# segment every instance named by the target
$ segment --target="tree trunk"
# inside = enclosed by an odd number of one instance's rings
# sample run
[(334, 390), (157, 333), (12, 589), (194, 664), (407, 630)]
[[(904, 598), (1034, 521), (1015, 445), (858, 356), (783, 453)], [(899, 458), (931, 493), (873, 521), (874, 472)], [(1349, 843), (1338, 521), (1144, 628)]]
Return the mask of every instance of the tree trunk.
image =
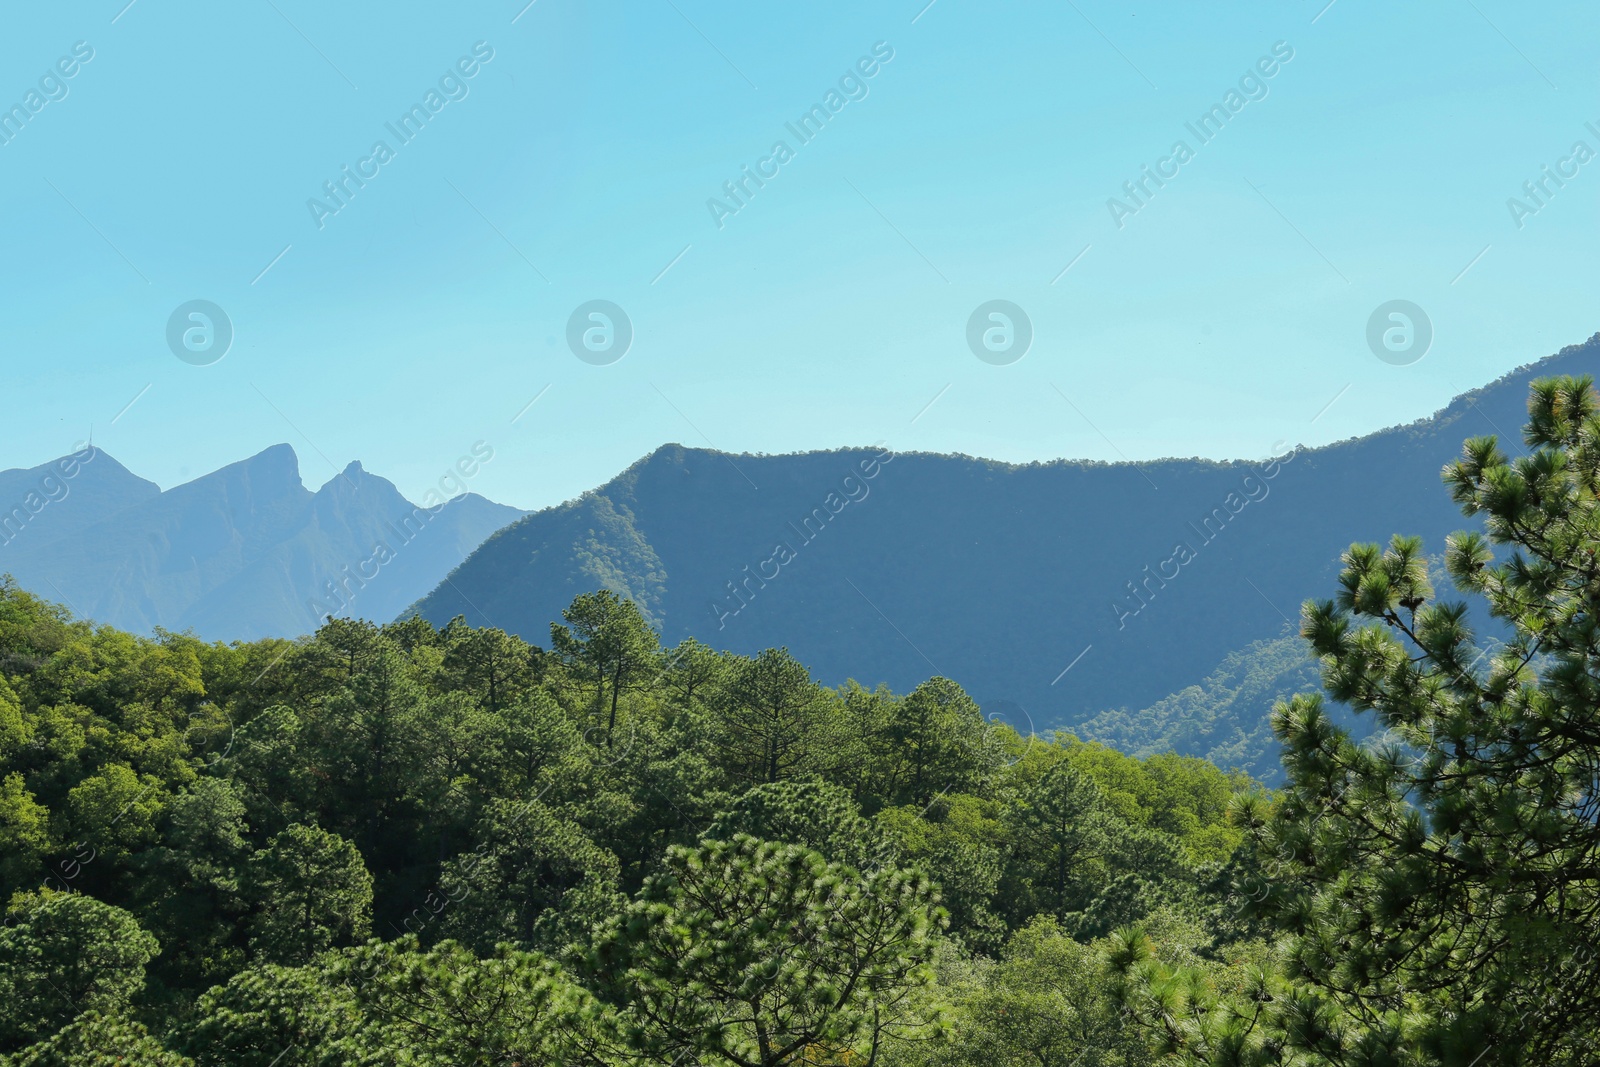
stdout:
[(612, 689), (610, 711), (607, 732), (606, 746), (608, 750), (612, 747), (613, 737), (617, 715), (622, 673), (622, 661), (619, 659), (612, 681)]

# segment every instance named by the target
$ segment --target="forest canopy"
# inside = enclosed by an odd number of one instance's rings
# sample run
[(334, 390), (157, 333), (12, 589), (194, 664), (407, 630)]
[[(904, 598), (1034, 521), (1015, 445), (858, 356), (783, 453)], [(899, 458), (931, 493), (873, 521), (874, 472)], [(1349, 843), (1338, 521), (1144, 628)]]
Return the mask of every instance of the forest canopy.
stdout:
[[(1280, 792), (1191, 756), (1132, 757), (1070, 736), (1025, 736), (985, 715), (956, 682), (935, 676), (908, 692), (819, 684), (785, 648), (739, 657), (690, 640), (666, 649), (635, 605), (605, 590), (576, 597), (541, 648), (492, 628), (332, 619), (309, 638), (220, 645), (162, 631), (148, 638), (90, 624), (6, 581), (0, 591), (0, 1064), (465, 1064), (858, 1065), (1589, 1064), (1600, 1013), (1595, 970), (1600, 732), (1600, 416), (1587, 378), (1536, 383), (1520, 458), (1477, 438), (1444, 473), (1449, 492), (1482, 530), (1455, 535), (1437, 565), (1415, 537), (1350, 547), (1334, 598), (1305, 605), (1301, 631), (1325, 691), (1281, 703), (1272, 718), (1287, 776)], [(1328, 712), (1332, 701), (1368, 725), (1357, 742)], [(1477, 608), (1435, 595), (1446, 581)], [(1490, 618), (1494, 639), (1474, 635), (1471, 618)]]
[[(1186, 953), (1207, 939), (1193, 919), (1246, 835), (1229, 821), (1229, 803), (1253, 783), (1201, 760), (1167, 755), (1138, 760), (1070, 737), (1027, 737), (985, 716), (958, 684), (936, 676), (908, 693), (822, 686), (783, 648), (743, 658), (690, 641), (665, 650), (634, 605), (604, 590), (575, 599), (544, 650), (495, 629), (331, 619), (310, 639), (219, 645), (165, 632), (148, 639), (86, 623), (8, 583), (0, 588), (0, 836), (8, 922), (0, 936), (0, 1048), (31, 1064), (98, 1051), (158, 1063), (695, 1062), (760, 1065), (945, 1054), (953, 1027), (950, 992), (990, 996), (1006, 971), (985, 969), (1008, 951), (1068, 952), (1073, 972), (1100, 966), (1084, 946), (1128, 922), (1153, 918)], [(1082, 1006), (1108, 1026), (1117, 1011), (1103, 988)]]

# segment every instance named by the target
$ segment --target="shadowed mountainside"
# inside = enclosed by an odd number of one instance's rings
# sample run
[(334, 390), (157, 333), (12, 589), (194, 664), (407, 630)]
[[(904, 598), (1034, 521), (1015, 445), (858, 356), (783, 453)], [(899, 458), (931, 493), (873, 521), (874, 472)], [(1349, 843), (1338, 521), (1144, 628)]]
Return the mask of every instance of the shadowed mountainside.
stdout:
[[(989, 708), (1024, 726), (1078, 726), (1107, 711), (1146, 708), (1209, 677), (1231, 654), (1282, 634), (1305, 598), (1332, 596), (1339, 554), (1353, 541), (1385, 541), (1395, 532), (1422, 534), (1433, 554), (1464, 521), (1437, 477), (1468, 436), (1515, 432), (1524, 422), (1528, 385), (1535, 377), (1600, 370), (1599, 335), (1460, 397), (1430, 418), (1321, 448), (1295, 450), (1276, 463), (1167, 460), (1136, 465), (1061, 461), (1014, 465), (960, 456), (902, 454), (880, 458), (875, 448), (754, 457), (667, 445), (577, 500), (529, 515), (491, 537), (415, 609), (437, 625), (460, 613), (475, 625), (495, 625), (541, 645), (572, 596), (601, 586), (638, 601), (669, 644), (690, 636), (745, 654), (785, 645), (822, 680), (908, 688), (933, 673), (953, 677)], [(1232, 712), (1260, 721), (1266, 707)], [(1501, 436), (1508, 451), (1521, 451), (1520, 438)]]

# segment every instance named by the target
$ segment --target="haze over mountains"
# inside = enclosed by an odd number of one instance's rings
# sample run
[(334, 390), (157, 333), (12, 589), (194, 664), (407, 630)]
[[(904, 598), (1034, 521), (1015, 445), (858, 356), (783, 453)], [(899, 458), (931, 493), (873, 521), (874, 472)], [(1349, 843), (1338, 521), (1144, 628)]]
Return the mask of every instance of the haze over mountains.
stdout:
[[(639, 602), (670, 644), (689, 636), (742, 653), (785, 645), (824, 682), (886, 683), (902, 691), (934, 673), (955, 678), (983, 704), (1024, 726), (1070, 726), (1137, 749), (1136, 714), (1103, 714), (1148, 707), (1199, 683), (1226, 708), (1200, 730), (1188, 716), (1186, 750), (1199, 754), (1236, 748), (1257, 763), (1271, 745), (1261, 723), (1273, 700), (1315, 678), (1292, 644), (1257, 647), (1277, 664), (1264, 675), (1230, 655), (1293, 631), (1303, 599), (1334, 595), (1339, 554), (1354, 541), (1386, 541), (1395, 532), (1421, 534), (1434, 556), (1465, 522), (1438, 478), (1468, 436), (1499, 434), (1507, 451), (1520, 452), (1529, 381), (1544, 375), (1600, 371), (1599, 335), (1462, 396), (1428, 419), (1320, 448), (1295, 450), (1276, 463), (1169, 460), (1136, 465), (1059, 461), (1018, 466), (961, 456), (906, 454), (880, 458), (876, 448), (772, 456), (730, 455), (669, 444), (580, 499), (532, 514), (487, 539), (417, 610), (438, 625), (457, 615), (547, 644), (549, 625), (576, 593), (604, 586)], [(1183, 717), (1170, 703), (1151, 713)]]
[(0, 570), (41, 596), (64, 603), (81, 616), (136, 632), (191, 630), (205, 639), (233, 640), (310, 633), (328, 612), (389, 620), (435, 585), (491, 532), (525, 513), (466, 493), (431, 511), (408, 502), (391, 483), (354, 463), (314, 492), (304, 487), (293, 448), (281, 444), (165, 492), (133, 474), (103, 450), (91, 448), (33, 469), (0, 471)]
[(848, 449), (792, 455), (734, 455), (667, 444), (582, 498), (530, 514), (467, 493), (431, 513), (408, 502), (392, 484), (354, 464), (314, 492), (302, 485), (294, 451), (284, 444), (164, 493), (101, 451), (86, 452), (65, 479), (58, 464), (0, 473), (0, 570), (83, 616), (141, 633), (160, 627), (223, 640), (307, 634), (327, 612), (388, 621), (413, 609), (439, 626), (458, 615), (547, 646), (550, 625), (577, 594), (606, 587), (638, 603), (669, 645), (688, 637), (745, 654), (785, 645), (823, 681), (909, 688), (935, 673), (953, 677), (987, 708), (1024, 728), (1066, 727), (1134, 753), (1174, 749), (1272, 778), (1279, 772), (1265, 715), (1275, 700), (1315, 685), (1317, 673), (1292, 635), (1303, 599), (1332, 596), (1339, 555), (1352, 541), (1386, 540), (1393, 532), (1422, 534), (1432, 555), (1464, 522), (1437, 477), (1468, 436), (1493, 433), (1518, 452), (1529, 381), (1544, 375), (1600, 371), (1600, 335), (1461, 397), (1430, 418), (1348, 441), (1253, 462), (1166, 460), (1136, 465), (1062, 461), (1016, 465), (966, 457)]

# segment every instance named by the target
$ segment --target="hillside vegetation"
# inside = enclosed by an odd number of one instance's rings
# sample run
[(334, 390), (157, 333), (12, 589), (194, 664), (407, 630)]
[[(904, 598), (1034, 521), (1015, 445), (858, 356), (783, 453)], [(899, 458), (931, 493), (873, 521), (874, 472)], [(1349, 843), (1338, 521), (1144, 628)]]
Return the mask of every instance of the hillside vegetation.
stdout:
[[(779, 1064), (935, 1039), (952, 997), (1011, 1042), (992, 1015), (1039, 983), (1034, 957), (1076, 982), (1095, 966), (1091, 944), (1121, 924), (1154, 916), (1182, 960), (1213, 940), (1196, 916), (1217, 907), (1215, 877), (1244, 839), (1226, 812), (1249, 781), (1197, 759), (1159, 755), (1143, 761), (1070, 738), (1028, 737), (986, 718), (957, 684), (935, 676), (908, 693), (820, 686), (781, 648), (742, 658), (689, 641), (665, 651), (634, 605), (603, 591), (576, 598), (544, 650), (489, 628), (331, 621), (309, 640), (222, 645), (165, 633), (152, 640), (76, 621), (10, 584), (0, 590), (0, 836), (9, 921), (0, 938), (0, 1048), (41, 1064), (103, 1046), (157, 1063), (182, 1054), (200, 1063), (533, 1062), (517, 1055), (673, 1062), (688, 1050), (710, 1062)], [(1108, 991), (1084, 987), (1081, 1032), (1041, 1038), (1057, 1044), (1117, 1038)]]
[[(1079, 729), (1106, 709), (1142, 710), (1203, 681), (1252, 644), (1281, 637), (1301, 602), (1326, 590), (1337, 579), (1339, 554), (1352, 542), (1382, 540), (1397, 529), (1424, 537), (1436, 554), (1461, 517), (1436, 480), (1468, 435), (1514, 432), (1523, 420), (1530, 382), (1541, 375), (1592, 373), (1600, 364), (1600, 338), (1593, 338), (1459, 397), (1428, 419), (1318, 448), (1297, 445), (1317, 410), (1283, 413), (1283, 441), (1264, 441), (1251, 461), (1164, 459), (1133, 464), (1057, 461), (1019, 465), (978, 458), (864, 448), (790, 455), (733, 455), (672, 444), (576, 500), (529, 515), (492, 535), (417, 606), (421, 615), (442, 626), (456, 616), (540, 642), (574, 596), (603, 587), (637, 603), (671, 645), (689, 637), (750, 656), (769, 646), (787, 646), (829, 686), (852, 678), (905, 691), (933, 673), (956, 680), (984, 707), (1023, 729)], [(1261, 735), (1280, 688), (1245, 686), (1228, 699), (1248, 741), (1238, 757), (1254, 766), (1277, 755)], [(1241, 739), (1220, 737), (1201, 751)]]
[[(1438, 557), (1415, 535), (1347, 548), (1330, 598), (1305, 603), (1300, 634), (1319, 661), (1321, 690), (1278, 702), (1271, 727), (1285, 754), (1281, 791), (1173, 752), (1138, 758), (1066, 735), (1039, 738), (986, 718), (957, 683), (936, 675), (905, 692), (822, 686), (783, 648), (741, 657), (688, 640), (664, 650), (640, 608), (604, 589), (574, 598), (542, 647), (465, 623), (331, 621), (309, 639), (224, 645), (161, 632), (152, 640), (85, 623), (5, 582), (0, 588), (0, 886), (9, 896), (0, 941), (0, 1064), (427, 1065), (1054, 1067), (1101, 1065), (1452, 1067), (1594, 1064), (1600, 1031), (1600, 824), (1600, 402), (1588, 377), (1535, 382), (1519, 459), (1490, 437), (1472, 438), (1444, 472), (1450, 496), (1482, 529), (1451, 535)], [(1217, 699), (1260, 683), (1234, 671), (1207, 682)], [(1217, 716), (1194, 724), (1193, 746), (1225, 737)], [(1498, 637), (1475, 636), (1469, 602), (1496, 621)]]

